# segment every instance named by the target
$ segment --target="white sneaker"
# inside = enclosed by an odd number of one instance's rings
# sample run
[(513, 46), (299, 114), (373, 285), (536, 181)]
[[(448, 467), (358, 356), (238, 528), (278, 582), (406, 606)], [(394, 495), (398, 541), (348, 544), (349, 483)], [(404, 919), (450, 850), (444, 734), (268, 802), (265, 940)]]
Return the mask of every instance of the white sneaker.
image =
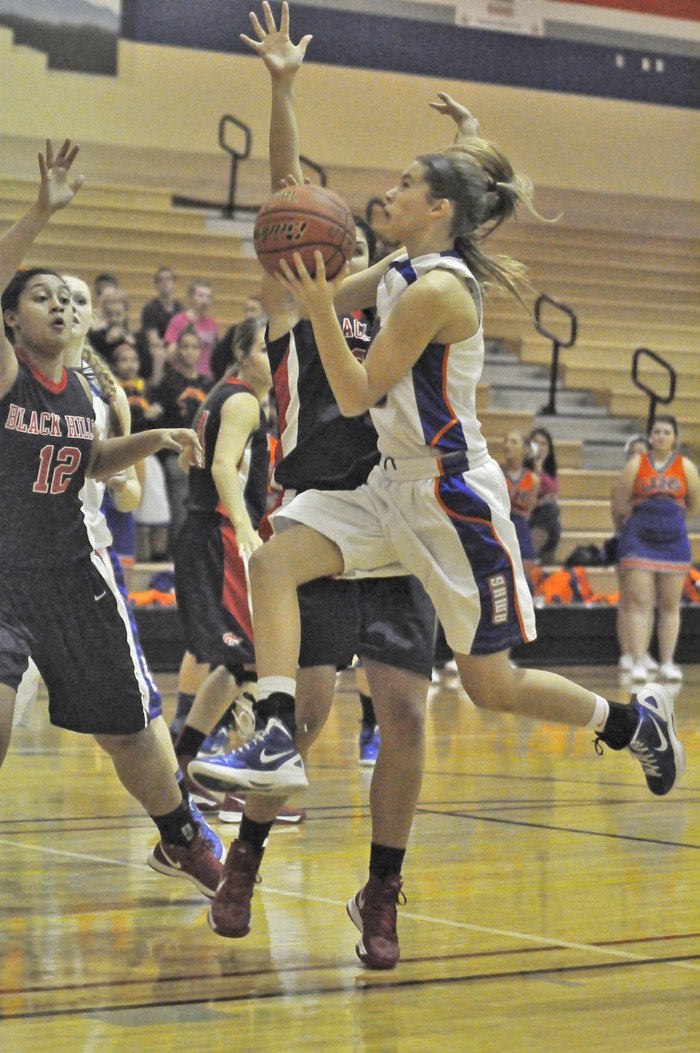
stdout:
[(630, 672), (631, 681), (643, 683), (647, 678), (647, 671), (646, 666), (643, 660), (641, 660), (634, 664)]
[(643, 660), (647, 673), (652, 673), (658, 671), (659, 665), (649, 653), (647, 652)]
[(683, 672), (674, 662), (666, 662), (661, 664), (660, 669), (660, 675), (664, 680), (674, 682), (680, 682), (683, 678)]
[(632, 655), (628, 653), (625, 653), (620, 656), (618, 663), (618, 668), (620, 672), (626, 673), (630, 673), (634, 665), (634, 661)]

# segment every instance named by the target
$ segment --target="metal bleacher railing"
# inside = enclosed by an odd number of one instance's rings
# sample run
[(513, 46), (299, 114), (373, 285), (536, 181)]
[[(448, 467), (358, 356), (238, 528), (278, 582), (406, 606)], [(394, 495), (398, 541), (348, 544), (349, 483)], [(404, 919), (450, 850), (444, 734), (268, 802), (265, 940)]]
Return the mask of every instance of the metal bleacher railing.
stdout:
[[(675, 369), (662, 356), (644, 347), (639, 347), (633, 352), (631, 378), (635, 385), (649, 396), (649, 407), (647, 417), (647, 433), (649, 432), (656, 414), (656, 408), (658, 404), (667, 405), (674, 401), (677, 375)], [(649, 358), (666, 371), (668, 378), (668, 392), (664, 395), (660, 394), (640, 379), (640, 361)]]
[[(552, 356), (550, 369), (549, 396), (547, 404), (538, 412), (542, 415), (556, 415), (556, 395), (558, 378), (560, 350), (573, 346), (577, 338), (577, 317), (573, 309), (563, 304), (546, 294), (541, 294), (535, 302), (534, 311), (535, 326), (538, 332), (552, 341)], [(546, 305), (565, 315), (569, 322), (569, 335), (565, 338), (553, 332), (545, 326), (542, 316), (543, 309)]]
[[(249, 126), (231, 114), (224, 114), (220, 119), (218, 127), (218, 146), (230, 156), (230, 167), (227, 199), (223, 203), (174, 194), (172, 201), (175, 206), (194, 208), (202, 208), (212, 211), (219, 211), (224, 218), (233, 218), (236, 213), (258, 213), (261, 204), (245, 204), (236, 202), (239, 164), (250, 156), (252, 145), (252, 132)], [(308, 169), (315, 174), (321, 186), (326, 187), (328, 181), (325, 169), (304, 155), (300, 155), (299, 159), (303, 170)]]

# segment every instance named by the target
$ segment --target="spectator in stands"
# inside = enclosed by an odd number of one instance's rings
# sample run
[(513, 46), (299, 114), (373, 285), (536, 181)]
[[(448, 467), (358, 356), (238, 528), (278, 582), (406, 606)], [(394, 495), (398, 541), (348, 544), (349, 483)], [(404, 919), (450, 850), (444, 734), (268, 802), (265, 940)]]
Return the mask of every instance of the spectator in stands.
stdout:
[(165, 350), (164, 337), (168, 326), (172, 318), (184, 310), (183, 305), (176, 297), (176, 275), (169, 266), (161, 266), (155, 274), (153, 279), (157, 295), (143, 307), (141, 318), (141, 328), (138, 335), (140, 354), (143, 362), (150, 357), (150, 369), (143, 369), (144, 378), (150, 380), (151, 384), (158, 385), (162, 378), (165, 365)]
[(190, 326), (194, 327), (199, 338), (201, 347), (200, 358), (197, 364), (197, 372), (212, 380), (211, 357), (218, 338), (219, 325), (211, 315), (212, 291), (210, 283), (202, 279), (193, 281), (188, 290), (188, 306), (185, 310), (173, 316), (165, 333), (164, 340), (166, 347), (166, 361), (169, 361), (174, 352), (178, 337), (182, 330)]
[[(179, 421), (178, 427), (189, 427), (212, 385), (212, 381), (197, 371), (197, 364), (201, 357), (201, 347), (198, 335), (192, 325), (180, 331), (174, 353), (159, 386), (152, 391), (152, 397), (162, 411), (158, 421), (158, 427), (169, 427), (168, 421)], [(186, 473), (179, 467), (177, 454), (171, 456), (169, 451), (163, 456), (159, 456), (164, 473), (170, 510), (170, 552), (185, 515), (184, 504), (188, 490), (188, 479)]]
[(523, 565), (526, 573), (530, 572), (536, 561), (528, 520), (536, 504), (540, 488), (539, 478), (533, 469), (530, 457), (530, 444), (520, 431), (512, 430), (505, 436), (503, 462), (501, 466), (507, 485), (511, 507), (511, 520), (514, 524), (520, 548)]
[(94, 294), (92, 298), (94, 307), (94, 318), (91, 328), (101, 328), (104, 324), (104, 317), (102, 307), (102, 301), (104, 296), (118, 290), (119, 286), (119, 282), (117, 276), (108, 272), (103, 272), (96, 275), (93, 284)]
[[(144, 475), (142, 486), (142, 499), (134, 514), (137, 532), (137, 560), (163, 562), (167, 557), (169, 535), (170, 513), (163, 469), (156, 455), (151, 455), (143, 461)], [(132, 433), (145, 430), (154, 422), (162, 418), (163, 408), (150, 400), (146, 383), (139, 373), (139, 360), (135, 347), (127, 341), (115, 348), (112, 367), (117, 380), (126, 392), (132, 419)]]
[(111, 367), (113, 362), (113, 355), (116, 347), (126, 342), (136, 347), (136, 335), (130, 327), (128, 317), (128, 300), (123, 290), (117, 288), (105, 292), (102, 297), (102, 322), (93, 324), (89, 333), (89, 340), (92, 347), (104, 358)]
[(535, 554), (541, 564), (552, 563), (561, 535), (561, 523), (558, 499), (560, 485), (557, 476), (557, 466), (553, 438), (547, 429), (537, 427), (531, 433), (528, 440), (531, 445), (534, 468), (539, 478), (539, 490), (535, 506), (529, 518), (530, 533)]
[(373, 197), (367, 203), (365, 211), (365, 218), (375, 237), (375, 247), (374, 254), (370, 258), (370, 263), (374, 263), (395, 251), (400, 245), (386, 238), (386, 224), (387, 220), (384, 200), (378, 197)]
[[(234, 345), (237, 325), (241, 323), (237, 323), (228, 328), (224, 336), (215, 344), (210, 363), (213, 378), (216, 382), (221, 379), (226, 371), (235, 363)], [(252, 294), (246, 298), (242, 320), (251, 319), (259, 319), (263, 317), (263, 309), (261, 300), (258, 295)]]
[(630, 677), (639, 682), (647, 680), (646, 656), (653, 631), (655, 607), (661, 677), (669, 681), (681, 681), (683, 671), (673, 662), (680, 626), (680, 604), (683, 584), (691, 563), (691, 550), (685, 520), (686, 514), (695, 514), (700, 508), (700, 481), (695, 464), (678, 452), (678, 426), (672, 415), (659, 415), (653, 422), (649, 436), (649, 451), (631, 456), (614, 487), (613, 514), (622, 524), (618, 546), (618, 559), (623, 572), (621, 582), (625, 597), (627, 639), (633, 662)]

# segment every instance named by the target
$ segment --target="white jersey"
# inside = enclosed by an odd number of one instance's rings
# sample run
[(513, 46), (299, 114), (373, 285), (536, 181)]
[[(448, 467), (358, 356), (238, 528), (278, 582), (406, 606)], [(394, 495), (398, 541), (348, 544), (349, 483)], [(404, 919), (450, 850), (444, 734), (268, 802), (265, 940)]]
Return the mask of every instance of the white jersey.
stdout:
[[(105, 491), (105, 483), (87, 477), (79, 494), (82, 505), (83, 515), (91, 545), (97, 551), (109, 548), (114, 543), (105, 517), (101, 509)], [(101, 397), (93, 391), (92, 398), (95, 415), (95, 427), (102, 437), (107, 436), (109, 425), (109, 410), (107, 405)]]
[(377, 311), (380, 327), (386, 324), (392, 310), (405, 289), (423, 275), (436, 268), (450, 270), (465, 280), (475, 300), (479, 319), (478, 331), (469, 339), (450, 345), (430, 343), (412, 367), (388, 393), (384, 401), (370, 411), (378, 436), (378, 444), (382, 460), (397, 461), (401, 459), (464, 453), (468, 469), (484, 464), (489, 454), (476, 413), (476, 389), (483, 369), (484, 347), (481, 294), (478, 284), (463, 259), (454, 251), (444, 253), (430, 253), (412, 260), (403, 255), (391, 264), (379, 285), (377, 296)]

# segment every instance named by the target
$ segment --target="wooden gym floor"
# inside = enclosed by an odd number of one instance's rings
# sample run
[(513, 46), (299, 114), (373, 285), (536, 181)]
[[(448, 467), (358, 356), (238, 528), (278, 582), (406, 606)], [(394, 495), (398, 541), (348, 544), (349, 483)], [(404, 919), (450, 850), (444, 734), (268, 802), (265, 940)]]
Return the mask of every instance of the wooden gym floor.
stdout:
[[(350, 673), (339, 679), (337, 704), (313, 756), (305, 825), (273, 830), (254, 900), (253, 932), (238, 942), (212, 935), (205, 922), (206, 902), (189, 883), (156, 875), (144, 863), (155, 829), (119, 785), (109, 763), (90, 740), (48, 727), (43, 705), (37, 706), (30, 729), (17, 728), (3, 773), (0, 815), (0, 1047), (5, 1053), (145, 1051), (323, 1051), (557, 1053), (692, 1053), (700, 1048), (700, 666), (687, 667), (676, 705), (680, 733), (688, 754), (688, 773), (669, 799), (655, 799), (646, 790), (638, 764), (627, 754), (595, 756), (589, 734), (476, 712), (450, 681), (430, 689), (426, 778), (404, 873), (407, 904), (399, 910), (402, 962), (393, 973), (368, 972), (354, 955), (355, 931), (345, 914), (345, 902), (365, 880), (369, 835), (367, 798), (370, 775), (356, 767), (358, 707)], [(569, 670), (581, 682), (613, 698), (628, 696), (612, 668)], [(161, 674), (168, 719), (173, 711), (175, 677)], [(216, 823), (227, 844), (238, 828)]]

